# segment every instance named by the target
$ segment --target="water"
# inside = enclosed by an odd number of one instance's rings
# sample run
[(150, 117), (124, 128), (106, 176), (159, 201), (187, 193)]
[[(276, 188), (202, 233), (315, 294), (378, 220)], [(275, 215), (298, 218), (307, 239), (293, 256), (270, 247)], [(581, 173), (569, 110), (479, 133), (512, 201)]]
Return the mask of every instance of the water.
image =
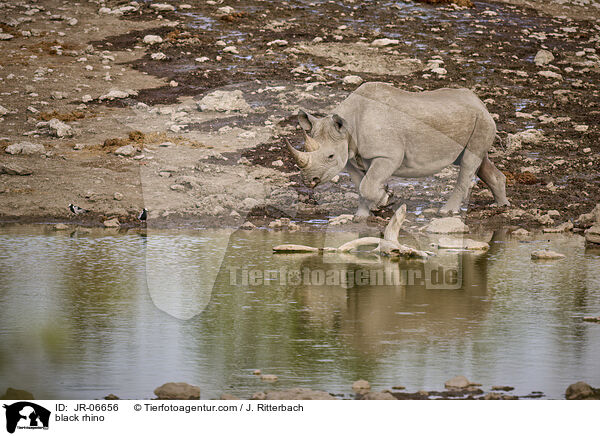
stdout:
[[(146, 236), (134, 231), (123, 233), (95, 230), (90, 233), (51, 232), (41, 226), (0, 228), (0, 391), (10, 387), (29, 390), (38, 398), (91, 399), (114, 393), (123, 398), (151, 398), (154, 387), (169, 381), (183, 381), (201, 386), (203, 399), (218, 398), (224, 392), (245, 396), (266, 389), (300, 386), (348, 395), (353, 381), (364, 377), (378, 390), (402, 384), (410, 390), (441, 390), (445, 380), (461, 374), (488, 387), (497, 383), (515, 386), (517, 395), (542, 390), (547, 398), (561, 398), (568, 384), (581, 380), (600, 386), (600, 325), (582, 322), (582, 316), (600, 314), (600, 254), (584, 249), (581, 236), (540, 235), (540, 239), (526, 243), (507, 237), (504, 231), (489, 235), (491, 250), (482, 256), (458, 252), (441, 253), (428, 263), (382, 261), (370, 256), (273, 255), (271, 247), (285, 242), (334, 247), (357, 236), (346, 233), (298, 233), (255, 231), (154, 231)], [(362, 271), (378, 273), (406, 271), (417, 277), (411, 284), (360, 283)], [(546, 246), (567, 254), (564, 260), (542, 263), (531, 262), (529, 252)], [(282, 284), (280, 268), (309, 271), (309, 277), (295, 282), (291, 273)], [(280, 381), (270, 386), (251, 373), (255, 368), (278, 375)], [(426, 248), (427, 241), (404, 236), (407, 242)], [(421, 283), (418, 276), (434, 279), (429, 284)], [(318, 285), (329, 276), (330, 286)], [(352, 271), (356, 280), (347, 280)]]

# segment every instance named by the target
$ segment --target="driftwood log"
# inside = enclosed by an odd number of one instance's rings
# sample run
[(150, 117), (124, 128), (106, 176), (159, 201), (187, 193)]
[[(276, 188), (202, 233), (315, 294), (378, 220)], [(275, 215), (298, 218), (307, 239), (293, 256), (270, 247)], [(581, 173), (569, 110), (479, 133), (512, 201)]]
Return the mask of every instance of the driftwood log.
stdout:
[(320, 249), (313, 247), (298, 245), (287, 244), (277, 246), (273, 248), (274, 252), (279, 253), (309, 253), (317, 251), (347, 253), (361, 251), (360, 248), (375, 245), (374, 249), (364, 251), (375, 254), (396, 257), (409, 257), (426, 258), (434, 253), (415, 249), (399, 243), (398, 237), (401, 226), (405, 219), (406, 215), (406, 205), (404, 204), (397, 210), (385, 229), (383, 238), (373, 237), (369, 237), (359, 238), (348, 242), (337, 248), (329, 248)]

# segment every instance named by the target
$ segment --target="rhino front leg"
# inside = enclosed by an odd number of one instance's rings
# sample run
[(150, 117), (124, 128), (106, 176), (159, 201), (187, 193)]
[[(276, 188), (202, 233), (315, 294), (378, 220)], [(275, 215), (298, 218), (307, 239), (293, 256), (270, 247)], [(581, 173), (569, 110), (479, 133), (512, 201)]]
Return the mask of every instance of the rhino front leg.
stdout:
[[(352, 165), (353, 164), (348, 163), (346, 168), (352, 181), (358, 190), (363, 179), (365, 177), (365, 173)], [(355, 215), (361, 217), (366, 217), (370, 216), (369, 206), (366, 200), (365, 201), (362, 196), (359, 199), (359, 206)]]
[(465, 149), (460, 165), (460, 169), (456, 185), (450, 197), (445, 205), (440, 209), (440, 213), (445, 214), (452, 212), (454, 213), (458, 213), (462, 204), (469, 192), (471, 182), (475, 174), (479, 168), (482, 162), (482, 157), (478, 156), (467, 149)]
[(396, 163), (386, 158), (375, 158), (372, 162), (365, 176), (361, 182), (359, 188), (360, 196), (367, 202), (369, 210), (376, 210), (388, 204), (390, 194), (385, 188), (385, 183), (393, 174), (398, 167)]

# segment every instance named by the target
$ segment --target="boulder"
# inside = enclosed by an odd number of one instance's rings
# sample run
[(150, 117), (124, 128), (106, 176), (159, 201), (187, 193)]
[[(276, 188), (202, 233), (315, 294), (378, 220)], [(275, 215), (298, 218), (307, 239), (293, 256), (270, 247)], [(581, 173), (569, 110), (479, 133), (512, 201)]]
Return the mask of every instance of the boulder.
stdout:
[(555, 252), (551, 250), (544, 249), (542, 250), (538, 250), (531, 253), (531, 259), (536, 260), (547, 260), (560, 259), (566, 257), (563, 254)]
[(198, 110), (203, 111), (230, 112), (232, 111), (243, 112), (248, 112), (251, 108), (244, 98), (242, 91), (238, 90), (230, 91), (217, 90), (205, 95), (198, 103)]
[(365, 394), (370, 391), (371, 386), (369, 382), (361, 379), (354, 382), (352, 386), (353, 391), (360, 394)]
[(585, 239), (587, 244), (600, 244), (600, 224), (596, 224), (585, 231)]
[(542, 66), (548, 64), (554, 60), (554, 56), (550, 51), (542, 49), (538, 51), (534, 59), (534, 63), (538, 66)]
[(171, 383), (166, 383), (156, 388), (154, 392), (158, 399), (165, 400), (196, 400), (200, 399), (200, 388), (183, 382), (169, 382)]
[(293, 388), (288, 390), (276, 391), (271, 391), (267, 392), (264, 399), (269, 400), (335, 400), (335, 397), (324, 391), (313, 390), (305, 388)]
[(5, 148), (6, 153), (13, 154), (13, 155), (17, 154), (30, 155), (37, 154), (41, 154), (45, 153), (45, 149), (42, 144), (27, 142), (22, 142), (18, 143), (12, 144)]
[(445, 387), (448, 389), (460, 389), (460, 390), (468, 388), (469, 386), (473, 386), (477, 384), (471, 382), (464, 376), (457, 376), (445, 382)]
[(370, 392), (360, 398), (363, 400), (397, 400), (397, 398), (390, 393), (388, 392)]
[(590, 398), (595, 396), (595, 390), (585, 382), (582, 381), (569, 385), (564, 396), (568, 400), (577, 400)]
[(110, 218), (112, 219), (105, 220), (103, 223), (104, 227), (109, 228), (113, 228), (120, 227), (120, 223), (117, 218)]
[(598, 203), (591, 212), (580, 215), (577, 221), (578, 226), (585, 228), (591, 227), (595, 224), (600, 224), (600, 203)]
[(426, 226), (425, 230), (430, 233), (446, 234), (451, 233), (466, 233), (470, 230), (467, 225), (463, 223), (461, 219), (457, 217), (447, 217), (443, 218), (438, 218), (434, 219)]

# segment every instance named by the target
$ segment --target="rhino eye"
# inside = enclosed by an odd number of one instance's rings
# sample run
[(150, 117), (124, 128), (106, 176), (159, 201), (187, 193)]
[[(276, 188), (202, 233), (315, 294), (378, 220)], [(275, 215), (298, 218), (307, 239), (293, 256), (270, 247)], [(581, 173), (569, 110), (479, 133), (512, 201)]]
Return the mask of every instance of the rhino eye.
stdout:
[(333, 159), (334, 158), (334, 154), (332, 154), (328, 156), (328, 159)]

